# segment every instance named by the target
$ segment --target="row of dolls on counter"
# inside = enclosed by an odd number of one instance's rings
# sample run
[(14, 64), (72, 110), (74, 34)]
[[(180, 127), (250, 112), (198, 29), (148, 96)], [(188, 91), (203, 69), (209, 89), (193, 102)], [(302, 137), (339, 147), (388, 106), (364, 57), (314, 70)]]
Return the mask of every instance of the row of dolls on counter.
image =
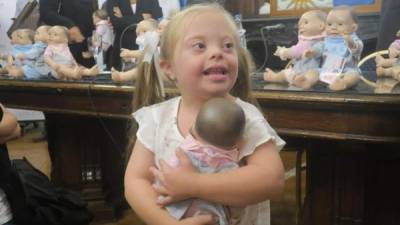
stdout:
[[(93, 35), (88, 43), (90, 51), (81, 53), (84, 58), (94, 57), (97, 64), (90, 68), (79, 65), (74, 58), (68, 46), (68, 28), (61, 26), (51, 26), (43, 25), (38, 27), (35, 31), (28, 29), (19, 29), (12, 32), (11, 37), (12, 51), (8, 54), (1, 54), (0, 59), (5, 61), (5, 67), (1, 69), (0, 74), (16, 78), (37, 79), (51, 77), (56, 79), (67, 80), (73, 80), (80, 79), (84, 76), (95, 76), (102, 72), (105, 68), (104, 59), (105, 52), (109, 49), (113, 42), (114, 35), (105, 10), (96, 10), (93, 15), (93, 21), (96, 26)], [(160, 33), (166, 25), (168, 21), (167, 19), (162, 20), (158, 23), (155, 19), (146, 19), (137, 24), (136, 29), (137, 37), (136, 42), (140, 48), (136, 50), (121, 49), (121, 58), (126, 62), (132, 62), (137, 64), (144, 59), (149, 60), (147, 55), (153, 55), (160, 39)], [(134, 80), (137, 72), (136, 67), (127, 71), (118, 71), (112, 67), (112, 79), (115, 81), (127, 81)], [(152, 53), (145, 54), (146, 51)]]
[[(264, 80), (268, 82), (277, 83), (285, 83), (303, 89), (310, 89), (319, 81), (326, 83), (331, 90), (336, 91), (348, 89), (356, 85), (363, 78), (358, 65), (363, 48), (363, 43), (356, 33), (358, 26), (357, 21), (357, 16), (350, 6), (338, 6), (333, 8), (327, 13), (321, 10), (312, 10), (304, 13), (301, 17), (298, 23), (298, 40), (297, 44), (288, 48), (279, 46), (274, 54), (282, 60), (292, 60), (290, 66), (280, 71), (274, 71), (268, 68), (264, 73)], [(381, 56), (377, 56), (375, 60), (377, 66), (376, 71), (378, 77), (392, 77), (400, 81), (400, 61), (399, 56), (400, 44), (400, 40), (396, 40), (389, 48), (389, 58), (385, 58)]]

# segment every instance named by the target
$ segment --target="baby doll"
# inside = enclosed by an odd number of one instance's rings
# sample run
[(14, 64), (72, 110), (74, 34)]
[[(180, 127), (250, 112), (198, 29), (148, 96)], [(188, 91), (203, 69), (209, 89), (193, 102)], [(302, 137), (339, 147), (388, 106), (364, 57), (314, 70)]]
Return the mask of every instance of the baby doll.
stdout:
[(34, 31), (33, 31), (29, 29), (18, 29), (11, 33), (11, 38), (12, 50), (11, 55), (7, 55), (7, 63), (6, 70), (9, 71), (15, 69), (15, 67), (20, 67), (24, 65), (24, 64), (28, 65), (32, 65), (33, 62), (30, 60), (21, 60), (17, 57), (20, 53), (24, 53), (28, 51), (32, 48), (32, 44), (34, 40)]
[(274, 55), (279, 56), (283, 60), (292, 59), (294, 60), (293, 65), (289, 68), (276, 73), (269, 69), (268, 68), (264, 74), (264, 80), (271, 82), (275, 82), (280, 83), (287, 82), (292, 85), (305, 89), (311, 88), (318, 80), (318, 75), (317, 68), (319, 68), (321, 59), (320, 57), (308, 58), (303, 57), (303, 53), (317, 43), (323, 41), (323, 34), (325, 27), (326, 13), (320, 10), (313, 10), (307, 12), (302, 15), (298, 23), (299, 27), (299, 32), (298, 43), (294, 46), (287, 48), (278, 46), (278, 47)]
[[(151, 58), (149, 59), (151, 53), (157, 48), (160, 37), (157, 31), (157, 22), (153, 19), (145, 19), (138, 23), (136, 30), (137, 37), (136, 39), (136, 43), (139, 47), (138, 50), (121, 49), (121, 53), (120, 56), (126, 61), (130, 60), (139, 61), (139, 64), (143, 60), (150, 62)], [(112, 79), (115, 81), (131, 81), (136, 79), (137, 75), (137, 67), (127, 71), (117, 71), (113, 67), (111, 71), (112, 73)], [(149, 53), (147, 59), (145, 56), (145, 52)]]
[(393, 42), (391, 44), (388, 49), (388, 54), (389, 58), (385, 58), (380, 55), (376, 56), (376, 58), (375, 59), (377, 68), (380, 67), (385, 67), (383, 68), (391, 67), (397, 64), (397, 65), (400, 64), (400, 58), (399, 60), (400, 53), (400, 29), (396, 34), (396, 35), (399, 39), (397, 39)]
[[(202, 107), (196, 119), (195, 124), (190, 133), (181, 144), (180, 147), (188, 156), (191, 160), (193, 165), (202, 173), (218, 173), (233, 169), (238, 168), (239, 148), (246, 121), (245, 115), (241, 107), (236, 104), (236, 103), (223, 98), (213, 98), (206, 102)], [(218, 225), (229, 225), (238, 216), (236, 212), (232, 211), (234, 208), (229, 208), (219, 204), (199, 199), (189, 199), (165, 206), (169, 213), (176, 219), (181, 219), (204, 213), (205, 214), (214, 214), (218, 219)], [(171, 166), (177, 166), (179, 163), (178, 159), (174, 157), (168, 161)]]
[(49, 29), (49, 39), (48, 46), (45, 51), (44, 55), (44, 59), (45, 63), (49, 66), (51, 70), (50, 74), (57, 79), (79, 79), (83, 76), (96, 76), (99, 72), (96, 65), (89, 69), (84, 67), (77, 64), (70, 51), (68, 45), (68, 31), (65, 27), (61, 26), (54, 26)]
[(314, 45), (311, 49), (305, 52), (305, 57), (310, 57), (322, 55), (323, 59), (322, 67), (320, 70), (320, 80), (329, 84), (329, 88), (334, 91), (344, 90), (356, 85), (360, 78), (361, 73), (357, 65), (360, 58), (363, 47), (363, 43), (355, 33), (358, 28), (357, 21), (357, 17), (354, 11), (349, 6), (339, 6), (333, 8), (328, 14), (326, 24), (326, 35), (324, 42), (319, 44)]
[(101, 9), (95, 11), (92, 16), (93, 22), (97, 28), (93, 32), (91, 39), (92, 42), (88, 46), (93, 49), (93, 52), (83, 52), (82, 54), (84, 58), (89, 58), (94, 56), (96, 60), (96, 63), (101, 71), (104, 69), (104, 57), (105, 53), (111, 46), (114, 40), (114, 35), (112, 27), (108, 19), (109, 19), (106, 11)]
[(36, 79), (49, 75), (50, 69), (44, 62), (44, 52), (47, 46), (48, 36), (48, 32), (51, 26), (44, 25), (37, 28), (35, 34), (34, 38), (35, 42), (30, 50), (23, 53), (19, 53), (16, 58), (22, 61), (29, 60), (33, 61), (33, 64), (26, 64), (21, 67), (15, 67), (9, 68), (9, 72), (10, 76), (19, 77), (25, 76), (27, 78), (32, 79)]

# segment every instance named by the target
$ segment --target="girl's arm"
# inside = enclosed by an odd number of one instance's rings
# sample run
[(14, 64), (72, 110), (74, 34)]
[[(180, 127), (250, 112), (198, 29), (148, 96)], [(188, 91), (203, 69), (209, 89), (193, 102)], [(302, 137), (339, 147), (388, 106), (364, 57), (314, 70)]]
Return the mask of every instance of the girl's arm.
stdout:
[(178, 221), (173, 218), (159, 205), (157, 203), (158, 194), (153, 190), (152, 185), (154, 183), (154, 179), (149, 170), (150, 167), (154, 166), (154, 154), (150, 151), (138, 140), (136, 142), (125, 173), (125, 196), (129, 204), (134, 210), (144, 221), (147, 225), (159, 225), (161, 220), (163, 225), (200, 225), (213, 224), (213, 218), (209, 215), (199, 216)]
[(0, 121), (0, 144), (2, 144), (12, 139), (16, 138), (20, 136), (20, 127), (16, 119), (10, 112), (6, 111), (4, 107), (0, 104), (1, 109), (3, 112), (3, 116)]
[(237, 169), (222, 173), (210, 174), (201, 174), (194, 171), (188, 158), (181, 151), (177, 151), (181, 166), (176, 168), (169, 167), (166, 163), (162, 162), (162, 169), (158, 170), (152, 169), (152, 171), (161, 181), (164, 187), (154, 188), (160, 193), (168, 196), (161, 204), (165, 205), (178, 200), (194, 197), (233, 206), (245, 206), (263, 201), (267, 199), (277, 199), (282, 195), (284, 184), (284, 169), (281, 159), (274, 143), (270, 141), (257, 147), (254, 153), (246, 159), (246, 165)]

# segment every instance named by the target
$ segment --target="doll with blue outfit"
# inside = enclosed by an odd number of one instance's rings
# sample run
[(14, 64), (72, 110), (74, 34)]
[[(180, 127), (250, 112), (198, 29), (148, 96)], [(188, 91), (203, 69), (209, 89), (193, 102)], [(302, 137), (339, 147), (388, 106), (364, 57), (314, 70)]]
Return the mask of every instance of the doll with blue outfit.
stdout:
[(5, 72), (8, 74), (10, 70), (12, 70), (16, 68), (21, 67), (24, 65), (32, 65), (33, 61), (28, 59), (26, 60), (22, 60), (18, 59), (18, 55), (22, 53), (24, 53), (28, 51), (32, 48), (32, 46), (34, 39), (34, 31), (33, 31), (29, 29), (18, 29), (11, 33), (11, 41), (12, 47), (11, 54), (10, 54), (5, 57), (7, 61), (6, 67), (5, 68)]
[(28, 51), (19, 53), (16, 57), (20, 61), (24, 62), (28, 60), (33, 63), (25, 64), (21, 67), (14, 67), (9, 69), (10, 76), (17, 77), (22, 77), (24, 76), (29, 79), (37, 79), (47, 77), (50, 72), (50, 69), (44, 61), (44, 53), (47, 46), (48, 37), (48, 33), (50, 26), (44, 25), (37, 28), (34, 37), (35, 42), (32, 46)]
[(320, 55), (323, 57), (323, 61), (319, 76), (321, 81), (328, 84), (330, 89), (334, 91), (341, 91), (352, 87), (356, 85), (360, 79), (361, 72), (357, 65), (360, 59), (363, 48), (363, 43), (359, 37), (355, 33), (358, 29), (356, 13), (348, 6), (336, 6), (328, 14), (326, 24), (326, 36), (323, 43), (315, 45), (304, 53), (305, 57), (314, 57)]

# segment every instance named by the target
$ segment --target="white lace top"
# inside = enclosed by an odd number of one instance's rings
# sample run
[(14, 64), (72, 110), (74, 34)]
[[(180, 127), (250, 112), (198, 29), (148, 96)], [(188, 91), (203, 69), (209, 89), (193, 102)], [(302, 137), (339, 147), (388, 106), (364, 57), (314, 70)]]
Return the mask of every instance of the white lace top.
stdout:
[[(154, 153), (155, 157), (155, 164), (158, 166), (159, 159), (169, 160), (175, 155), (175, 151), (184, 139), (177, 126), (177, 114), (181, 97), (176, 97), (169, 100), (148, 107), (144, 107), (132, 114), (139, 124), (139, 128), (136, 135), (138, 140), (148, 149)], [(246, 123), (244, 135), (245, 142), (244, 147), (240, 149), (239, 160), (242, 160), (244, 157), (252, 154), (258, 146), (271, 140), (275, 142), (278, 150), (282, 149), (285, 143), (270, 126), (260, 111), (254, 106), (237, 98), (236, 103), (243, 108), (246, 118)], [(270, 210), (269, 201), (265, 201), (260, 203), (246, 207), (241, 218), (240, 225), (270, 225)]]

